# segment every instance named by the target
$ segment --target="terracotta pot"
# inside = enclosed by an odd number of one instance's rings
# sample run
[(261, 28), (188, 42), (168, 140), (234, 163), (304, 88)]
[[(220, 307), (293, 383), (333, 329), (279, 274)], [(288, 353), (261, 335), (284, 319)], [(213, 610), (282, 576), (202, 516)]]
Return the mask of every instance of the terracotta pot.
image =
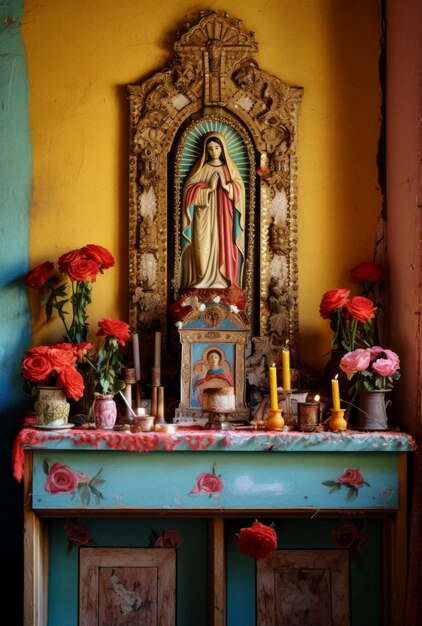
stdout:
[(92, 413), (95, 420), (96, 428), (110, 430), (115, 426), (117, 415), (117, 406), (113, 395), (109, 395), (103, 396), (96, 393), (92, 409)]

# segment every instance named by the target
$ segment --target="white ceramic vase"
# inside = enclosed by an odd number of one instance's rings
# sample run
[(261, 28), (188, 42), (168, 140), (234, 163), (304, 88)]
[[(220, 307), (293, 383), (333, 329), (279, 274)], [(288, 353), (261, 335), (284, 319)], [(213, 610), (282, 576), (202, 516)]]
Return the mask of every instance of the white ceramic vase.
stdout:
[(68, 423), (68, 419), (70, 407), (63, 388), (59, 387), (38, 386), (38, 397), (34, 405), (37, 422), (38, 425), (53, 427), (62, 426)]

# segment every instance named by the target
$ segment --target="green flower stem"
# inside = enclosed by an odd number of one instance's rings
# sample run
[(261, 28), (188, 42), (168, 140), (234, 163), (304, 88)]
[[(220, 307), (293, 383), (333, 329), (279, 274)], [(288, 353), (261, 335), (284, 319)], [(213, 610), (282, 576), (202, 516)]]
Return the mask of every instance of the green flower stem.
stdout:
[(359, 321), (354, 318), (350, 324), (350, 346), (349, 351), (353, 351), (355, 348), (356, 335), (357, 331), (358, 322)]

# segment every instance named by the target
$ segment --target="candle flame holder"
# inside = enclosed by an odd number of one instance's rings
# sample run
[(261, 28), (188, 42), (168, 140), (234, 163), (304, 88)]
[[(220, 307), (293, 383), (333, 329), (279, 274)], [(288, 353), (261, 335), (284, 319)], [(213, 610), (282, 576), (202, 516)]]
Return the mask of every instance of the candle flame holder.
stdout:
[(332, 408), (330, 411), (331, 415), (328, 424), (330, 429), (334, 431), (342, 430), (346, 430), (348, 425), (347, 421), (344, 416), (346, 409), (340, 409), (336, 410)]
[(283, 411), (280, 409), (268, 409), (269, 416), (266, 422), (266, 429), (269, 430), (281, 431), (284, 429), (285, 421), (283, 417)]
[(313, 402), (297, 402), (298, 414), (298, 426), (300, 431), (305, 432), (310, 432), (314, 431), (319, 422), (320, 416), (320, 403), (315, 401)]

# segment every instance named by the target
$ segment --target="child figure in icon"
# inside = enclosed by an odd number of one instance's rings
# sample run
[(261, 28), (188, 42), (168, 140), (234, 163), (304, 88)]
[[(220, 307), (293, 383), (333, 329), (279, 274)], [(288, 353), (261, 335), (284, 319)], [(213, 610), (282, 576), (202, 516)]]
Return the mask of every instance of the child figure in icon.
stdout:
[(193, 406), (202, 406), (202, 397), (204, 389), (212, 388), (233, 387), (234, 383), (231, 365), (227, 360), (224, 350), (216, 347), (212, 347), (204, 350), (202, 358), (194, 364), (193, 369), (194, 380), (193, 381), (193, 395), (192, 400)]

